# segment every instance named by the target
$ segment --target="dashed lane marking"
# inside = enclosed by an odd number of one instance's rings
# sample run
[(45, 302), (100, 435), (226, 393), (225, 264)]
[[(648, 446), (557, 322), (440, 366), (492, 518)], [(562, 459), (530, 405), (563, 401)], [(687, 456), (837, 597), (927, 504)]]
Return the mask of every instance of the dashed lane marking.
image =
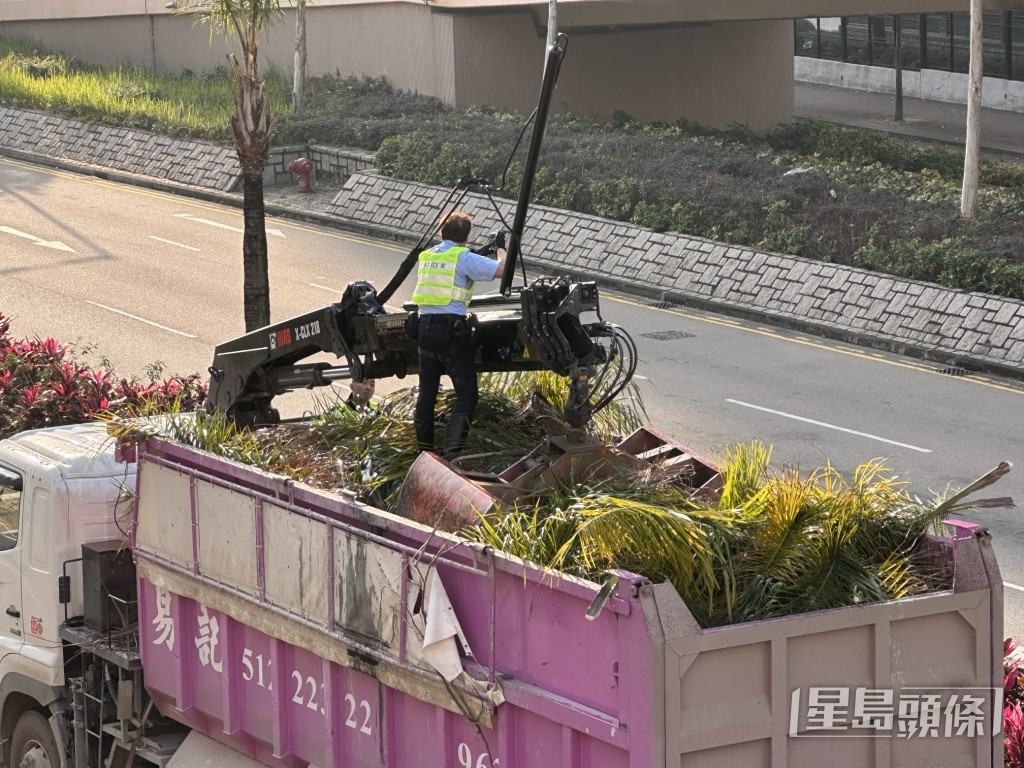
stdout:
[(118, 309), (89, 300), (86, 303), (97, 307), (129, 318), (152, 326), (162, 330), (188, 338), (198, 338), (194, 335), (162, 325), (150, 320), (136, 316)]
[[(225, 224), (208, 219), (194, 216), (188, 213), (177, 213), (173, 216), (198, 223), (242, 234), (244, 234), (244, 228), (237, 227)], [(278, 229), (264, 227), (266, 234), (282, 238), (285, 237), (284, 233)]]
[(187, 245), (170, 240), (165, 239), (154, 235), (149, 235), (151, 239), (178, 247), (197, 252), (201, 249), (191, 246)]
[(868, 433), (858, 431), (776, 410), (732, 399), (726, 399), (725, 402), (757, 410), (779, 416), (862, 437), (924, 453), (932, 453), (931, 449), (923, 448), (908, 444), (899, 442)]

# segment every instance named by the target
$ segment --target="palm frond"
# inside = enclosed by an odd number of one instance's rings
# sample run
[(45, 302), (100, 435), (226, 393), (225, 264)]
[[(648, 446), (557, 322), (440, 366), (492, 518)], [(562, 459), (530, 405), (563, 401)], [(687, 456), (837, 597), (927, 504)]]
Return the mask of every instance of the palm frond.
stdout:
[(688, 600), (695, 613), (711, 615), (718, 603), (731, 603), (732, 595), (727, 591), (733, 581), (723, 572), (727, 564), (729, 545), (740, 518), (736, 515), (712, 509), (692, 509), (686, 512), (637, 500), (597, 493), (581, 497), (573, 509), (581, 521), (575, 537), (564, 545), (550, 565), (556, 568), (565, 568), (571, 553), (578, 552), (585, 571), (591, 574), (610, 568), (621, 568), (642, 574), (656, 581), (670, 581)]
[(994, 468), (958, 492), (938, 502), (932, 509), (933, 519), (939, 519), (948, 515), (974, 509), (985, 508), (1014, 507), (1013, 500), (1007, 497), (970, 501), (966, 501), (966, 497), (993, 484), (1006, 475), (1013, 466), (1010, 462), (1002, 461)]
[(723, 508), (739, 508), (744, 506), (749, 498), (761, 488), (767, 479), (772, 450), (757, 440), (745, 445), (726, 446), (716, 458), (722, 480), (722, 490), (719, 503)]

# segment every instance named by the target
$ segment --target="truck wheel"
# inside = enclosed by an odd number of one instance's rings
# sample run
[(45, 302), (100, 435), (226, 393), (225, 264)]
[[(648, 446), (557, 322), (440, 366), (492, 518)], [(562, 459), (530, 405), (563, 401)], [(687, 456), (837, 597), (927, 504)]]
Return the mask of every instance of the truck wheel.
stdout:
[(61, 765), (60, 752), (55, 740), (49, 723), (43, 715), (36, 711), (32, 710), (23, 713), (17, 721), (11, 741), (11, 767), (16, 768), (57, 768)]

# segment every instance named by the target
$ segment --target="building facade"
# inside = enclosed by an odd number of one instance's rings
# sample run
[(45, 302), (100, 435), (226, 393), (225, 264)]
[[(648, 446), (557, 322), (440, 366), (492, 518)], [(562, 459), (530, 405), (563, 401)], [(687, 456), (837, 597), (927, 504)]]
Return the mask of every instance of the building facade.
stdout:
[[(559, 29), (571, 37), (555, 100), (555, 110), (606, 118), (621, 111), (640, 121), (676, 122), (681, 119), (716, 128), (739, 124), (759, 132), (792, 118), (794, 102), (794, 18), (821, 15), (822, 0), (559, 0)], [(320, 0), (307, 6), (307, 72), (385, 77), (395, 87), (438, 97), (456, 106), (485, 105), (528, 112), (535, 106), (546, 37), (547, 3), (512, 0)], [(0, 35), (27, 38), (97, 65), (140, 64), (164, 73), (209, 71), (224, 65), (228, 46), (172, 7), (185, 0), (0, 0)], [(291, 73), (294, 44), (294, 9), (286, 5), (286, 19), (266, 32), (261, 49), (262, 63)], [(829, 1), (829, 15), (860, 12), (892, 12), (894, 3), (880, 0)], [(932, 0), (927, 10), (960, 10), (963, 3)], [(1024, 0), (993, 0), (992, 7), (1024, 5)], [(898, 0), (911, 13), (922, 0)]]

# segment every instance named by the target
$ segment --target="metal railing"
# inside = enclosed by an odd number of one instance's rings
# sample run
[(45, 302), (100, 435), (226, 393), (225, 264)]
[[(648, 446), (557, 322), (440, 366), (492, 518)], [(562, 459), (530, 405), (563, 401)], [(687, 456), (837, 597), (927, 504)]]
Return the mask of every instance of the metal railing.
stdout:
[[(968, 73), (970, 14), (961, 13), (940, 13), (808, 18), (794, 20), (794, 55), (877, 67), (895, 67), (897, 35), (901, 41), (901, 65), (906, 70), (930, 69), (958, 73)], [(985, 12), (983, 19), (984, 36), (983, 59), (985, 76), (1014, 80), (1024, 80), (1024, 12)]]

